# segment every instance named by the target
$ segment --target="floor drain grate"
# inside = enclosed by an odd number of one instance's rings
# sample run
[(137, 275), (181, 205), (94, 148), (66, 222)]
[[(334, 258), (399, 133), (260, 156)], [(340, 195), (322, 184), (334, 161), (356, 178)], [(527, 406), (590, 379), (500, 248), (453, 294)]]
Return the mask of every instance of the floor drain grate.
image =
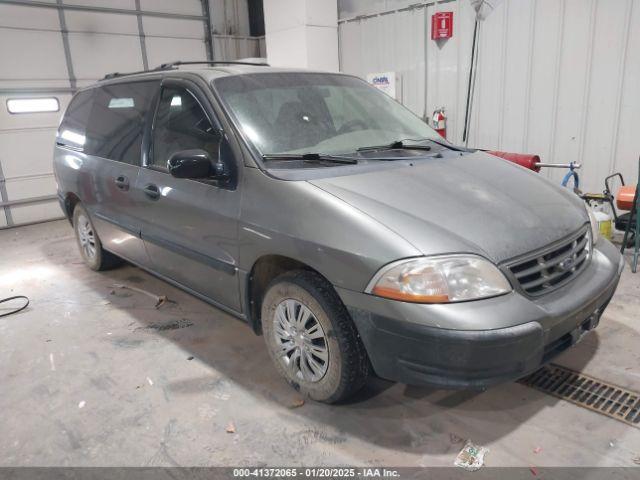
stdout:
[(640, 393), (629, 390), (554, 364), (550, 364), (523, 379), (519, 382), (544, 392), (636, 427), (640, 428)]

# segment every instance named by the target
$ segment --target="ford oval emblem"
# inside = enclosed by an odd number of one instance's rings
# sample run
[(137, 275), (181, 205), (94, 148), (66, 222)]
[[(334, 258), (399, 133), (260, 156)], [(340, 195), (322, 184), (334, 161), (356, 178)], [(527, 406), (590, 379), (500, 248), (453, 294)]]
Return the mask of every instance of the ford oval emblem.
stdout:
[(574, 259), (571, 257), (569, 257), (560, 262), (557, 266), (557, 269), (561, 271), (561, 272), (565, 272), (571, 269), (574, 265)]

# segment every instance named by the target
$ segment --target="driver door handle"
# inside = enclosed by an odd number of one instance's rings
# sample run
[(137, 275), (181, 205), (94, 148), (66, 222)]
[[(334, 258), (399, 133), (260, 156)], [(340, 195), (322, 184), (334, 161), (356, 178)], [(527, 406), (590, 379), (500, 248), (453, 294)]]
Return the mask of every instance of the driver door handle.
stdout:
[(143, 191), (147, 197), (148, 197), (153, 200), (156, 200), (160, 198), (160, 192), (158, 186), (154, 184), (147, 184), (143, 189)]
[(127, 177), (123, 175), (120, 175), (116, 177), (114, 181), (117, 188), (121, 190), (125, 191), (129, 190), (129, 181)]

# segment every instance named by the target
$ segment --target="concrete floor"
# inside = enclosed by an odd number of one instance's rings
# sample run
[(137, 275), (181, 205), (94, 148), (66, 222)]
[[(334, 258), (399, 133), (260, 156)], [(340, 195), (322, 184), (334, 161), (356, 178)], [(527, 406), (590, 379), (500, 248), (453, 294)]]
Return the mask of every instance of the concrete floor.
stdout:
[[(260, 338), (253, 335), (247, 325), (130, 265), (105, 273), (92, 272), (82, 264), (68, 222), (62, 221), (0, 231), (0, 297), (23, 293), (31, 298), (31, 306), (23, 313), (0, 319), (0, 466), (45, 465), (68, 466), (341, 465), (450, 466), (461, 447), (455, 437), (468, 438), (491, 449), (486, 459), (487, 466), (634, 466), (633, 459), (640, 456), (640, 430), (512, 382), (482, 393), (438, 391), (373, 380), (355, 400), (339, 407), (310, 403), (292, 409), (299, 397), (276, 375)], [(556, 361), (561, 364), (635, 390), (640, 390), (640, 327), (637, 322), (640, 309), (640, 275), (631, 275), (627, 266), (619, 289), (596, 332)], [(156, 310), (150, 297), (120, 289), (113, 294), (113, 283), (123, 283), (167, 296), (176, 302)], [(235, 433), (225, 432), (230, 421), (235, 425)]]

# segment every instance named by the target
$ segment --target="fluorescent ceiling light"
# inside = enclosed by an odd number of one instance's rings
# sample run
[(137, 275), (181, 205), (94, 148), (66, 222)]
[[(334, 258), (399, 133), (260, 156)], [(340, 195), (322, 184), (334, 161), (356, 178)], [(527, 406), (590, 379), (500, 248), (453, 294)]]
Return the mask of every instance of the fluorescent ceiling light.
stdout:
[(57, 98), (53, 97), (46, 98), (15, 98), (7, 100), (7, 108), (10, 113), (30, 113), (51, 112), (55, 112), (59, 111), (59, 103)]

